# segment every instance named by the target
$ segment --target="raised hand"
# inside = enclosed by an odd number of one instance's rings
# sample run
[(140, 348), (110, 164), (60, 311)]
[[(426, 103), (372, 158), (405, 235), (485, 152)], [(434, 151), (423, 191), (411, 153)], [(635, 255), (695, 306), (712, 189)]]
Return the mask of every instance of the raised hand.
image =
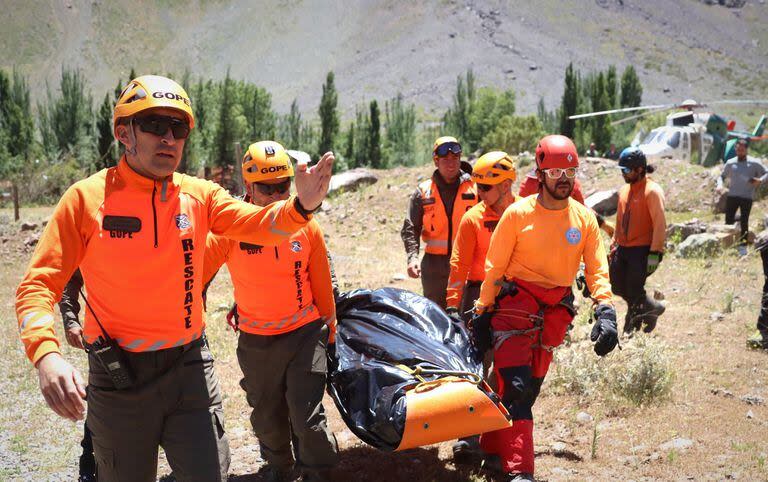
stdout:
[(306, 164), (301, 163), (297, 165), (294, 180), (298, 199), (302, 207), (308, 211), (313, 211), (319, 207), (327, 194), (332, 173), (332, 168), (335, 158), (332, 152), (326, 152), (321, 158), (316, 165), (310, 167)]

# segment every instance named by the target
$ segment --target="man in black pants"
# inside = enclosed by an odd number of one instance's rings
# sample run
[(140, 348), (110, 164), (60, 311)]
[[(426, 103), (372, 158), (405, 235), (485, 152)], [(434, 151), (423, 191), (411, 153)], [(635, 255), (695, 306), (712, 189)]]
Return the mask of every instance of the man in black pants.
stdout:
[(736, 210), (740, 211), (740, 221), (741, 235), (738, 245), (739, 254), (744, 257), (747, 253), (746, 246), (749, 224), (749, 218), (754, 197), (756, 187), (768, 178), (765, 167), (756, 159), (748, 157), (748, 139), (740, 139), (736, 144), (736, 157), (729, 159), (725, 164), (721, 175), (717, 180), (717, 192), (725, 192), (723, 182), (726, 178), (730, 178), (730, 184), (726, 200), (725, 215), (725, 224), (731, 225), (735, 223)]
[[(83, 350), (82, 327), (79, 320), (80, 305), (79, 300), (79, 293), (83, 285), (82, 274), (77, 270), (65, 287), (59, 305), (67, 341), (70, 346)], [(96, 467), (90, 429), (84, 423), (84, 434), (81, 443), (82, 453), (79, 459), (79, 471), (78, 482), (96, 482)]]
[(615, 231), (609, 261), (609, 270), (612, 291), (623, 298), (628, 306), (623, 332), (629, 335), (642, 327), (646, 333), (654, 329), (658, 318), (665, 310), (665, 306), (646, 294), (645, 287), (646, 279), (658, 268), (663, 256), (666, 234), (666, 226), (664, 208), (664, 195), (661, 187), (645, 175), (654, 172), (654, 167), (648, 164), (644, 154), (639, 148), (630, 147), (623, 150), (619, 158), (618, 166), (626, 183), (619, 191), (619, 199)]

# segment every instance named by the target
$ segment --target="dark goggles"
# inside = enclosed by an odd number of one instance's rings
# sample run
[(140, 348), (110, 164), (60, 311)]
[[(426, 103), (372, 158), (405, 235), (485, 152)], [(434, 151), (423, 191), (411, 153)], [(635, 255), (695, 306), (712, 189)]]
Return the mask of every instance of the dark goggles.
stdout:
[(185, 139), (189, 136), (190, 130), (189, 124), (186, 121), (167, 116), (153, 115), (135, 118), (134, 121), (138, 126), (142, 132), (149, 133), (161, 137), (165, 136), (170, 129), (175, 139)]
[(486, 184), (479, 184), (478, 182), (477, 186), (478, 190), (483, 192), (487, 192), (491, 190), (493, 186), (494, 185)]
[(455, 154), (462, 154), (462, 146), (458, 143), (453, 142), (449, 142), (439, 145), (435, 150), (435, 154), (439, 157), (443, 157), (447, 156), (449, 152)]
[(291, 182), (289, 178), (285, 181), (280, 183), (271, 184), (261, 183), (255, 183), (255, 187), (262, 195), (269, 196), (275, 193), (282, 194), (286, 193), (290, 188)]

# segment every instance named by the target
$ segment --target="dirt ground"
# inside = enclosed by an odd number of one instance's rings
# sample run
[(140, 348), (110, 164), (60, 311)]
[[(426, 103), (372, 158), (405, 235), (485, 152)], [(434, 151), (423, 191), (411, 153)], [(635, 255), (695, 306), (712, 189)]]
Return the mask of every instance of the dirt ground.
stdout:
[[(603, 392), (589, 397), (555, 391), (548, 380), (534, 409), (537, 475), (542, 480), (768, 480), (766, 437), (768, 410), (763, 401), (768, 395), (768, 354), (746, 349), (745, 340), (753, 331), (763, 283), (759, 256), (753, 252), (741, 259), (729, 251), (711, 259), (679, 259), (669, 253), (648, 286), (663, 292), (669, 307), (652, 337), (664, 343), (673, 362), (674, 378), (670, 399), (640, 407), (610, 400)], [(0, 394), (0, 480), (72, 480), (76, 465), (82, 425), (61, 420), (47, 409), (37, 387), (37, 378), (19, 343), (13, 307), (15, 290), (31, 251), (24, 241), (41, 229), (21, 232), (7, 209), (0, 211), (0, 352)], [(380, 182), (357, 191), (334, 195), (318, 218), (329, 240), (342, 290), (391, 286), (420, 291), (419, 282), (405, 278), (405, 257), (399, 235), (407, 198), (417, 183), (431, 173), (429, 166), (380, 172)], [(341, 461), (334, 475), (339, 480), (412, 481), (492, 480), (492, 475), (477, 469), (458, 468), (451, 462), (449, 442), (396, 454), (382, 453), (363, 444), (344, 425), (330, 399), (325, 397), (329, 420), (342, 448)], [(236, 335), (226, 327), (224, 316), (231, 299), (231, 284), (225, 272), (220, 273), (209, 291), (208, 331), (224, 396), (226, 423), (232, 449), (231, 481), (257, 481), (260, 461), (257, 441), (248, 429), (248, 407), (238, 384), (240, 375), (235, 356)], [(678, 221), (695, 217), (709, 222), (715, 219), (708, 202), (712, 176), (706, 169), (669, 161), (654, 176), (666, 190), (671, 220)], [(619, 174), (600, 163), (585, 162), (582, 180), (586, 192), (622, 185)], [(41, 222), (50, 214), (51, 208), (23, 208), (21, 220)], [(762, 230), (768, 202), (760, 201), (752, 210), (752, 230)], [(583, 344), (587, 329), (578, 326), (571, 345), (559, 350), (571, 350)], [(64, 346), (65, 357), (83, 369), (84, 355)], [(662, 445), (676, 439), (685, 439), (678, 448)], [(623, 302), (617, 301), (620, 320), (626, 310)], [(160, 474), (170, 473), (166, 463), (161, 461)], [(609, 367), (611, 355), (596, 366)]]

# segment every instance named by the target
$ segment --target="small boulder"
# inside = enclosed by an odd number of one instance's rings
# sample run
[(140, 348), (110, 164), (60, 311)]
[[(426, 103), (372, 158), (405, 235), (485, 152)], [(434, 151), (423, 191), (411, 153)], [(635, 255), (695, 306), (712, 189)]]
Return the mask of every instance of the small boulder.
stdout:
[(581, 424), (587, 424), (592, 422), (593, 421), (593, 417), (589, 414), (585, 412), (579, 412), (576, 416), (576, 421)]
[(600, 214), (606, 216), (612, 215), (616, 213), (618, 206), (619, 195), (617, 190), (609, 190), (605, 191), (599, 191), (589, 196), (585, 201), (586, 205)]
[(339, 190), (343, 190), (350, 191), (355, 190), (364, 185), (368, 185), (376, 183), (378, 180), (378, 176), (368, 169), (362, 168), (356, 168), (332, 176), (329, 188), (329, 193)]
[(686, 450), (690, 448), (694, 445), (694, 441), (690, 439), (680, 437), (676, 437), (676, 438), (664, 443), (659, 446), (659, 450), (663, 451), (667, 451), (674, 450), (679, 451)]
[(721, 252), (722, 248), (719, 238), (711, 233), (703, 233), (690, 236), (678, 246), (676, 252), (677, 256), (684, 258), (701, 257), (709, 257), (717, 255)]
[(36, 230), (39, 226), (37, 223), (31, 222), (23, 222), (20, 227), (21, 232), (28, 231), (32, 231)]
[(673, 239), (680, 243), (693, 234), (698, 234), (706, 232), (707, 225), (697, 219), (693, 219), (684, 223), (675, 223), (668, 225), (666, 232), (667, 239)]

